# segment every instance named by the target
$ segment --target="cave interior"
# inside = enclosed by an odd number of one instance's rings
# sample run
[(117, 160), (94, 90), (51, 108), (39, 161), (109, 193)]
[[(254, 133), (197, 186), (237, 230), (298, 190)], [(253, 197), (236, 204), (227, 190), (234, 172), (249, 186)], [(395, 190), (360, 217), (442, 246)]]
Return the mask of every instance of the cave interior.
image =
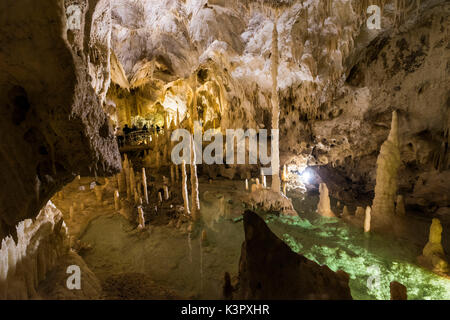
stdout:
[(0, 111), (0, 186), (0, 299), (161, 300), (343, 300), (450, 300), (450, 139), (450, 2), (443, 0), (111, 0), (1, 0), (0, 5)]

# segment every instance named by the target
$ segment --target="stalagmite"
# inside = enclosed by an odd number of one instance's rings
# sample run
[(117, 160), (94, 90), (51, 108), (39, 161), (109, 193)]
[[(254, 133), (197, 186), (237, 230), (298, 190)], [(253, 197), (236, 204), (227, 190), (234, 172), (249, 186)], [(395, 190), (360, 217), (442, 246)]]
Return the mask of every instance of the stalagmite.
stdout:
[(192, 203), (191, 214), (194, 220), (197, 220), (199, 217), (200, 205), (198, 188), (198, 184), (197, 169), (196, 160), (195, 143), (193, 138), (191, 138), (191, 166), (190, 164), (191, 172), (191, 197)]
[(161, 192), (158, 192), (158, 199), (161, 204), (163, 202), (163, 198)]
[(164, 187), (164, 194), (165, 200), (169, 200), (170, 199), (170, 195), (169, 190), (167, 185), (165, 186)]
[(123, 164), (123, 169), (125, 177), (126, 186), (127, 198), (129, 200), (131, 200), (131, 190), (130, 185), (131, 187), (130, 180), (130, 169), (128, 159), (126, 154), (125, 153), (125, 158)]
[(287, 182), (289, 180), (288, 177), (288, 172), (287, 167), (285, 164), (283, 167), (282, 177), (282, 181), (285, 182)]
[(179, 169), (178, 165), (174, 165), (175, 171), (175, 175), (176, 181), (179, 181)]
[(138, 193), (136, 189), (136, 187), (135, 187), (133, 192), (134, 196), (134, 200), (135, 204), (138, 204), (140, 198)]
[(355, 214), (355, 216), (359, 217), (363, 217), (365, 216), (365, 212), (364, 208), (360, 207), (357, 207)]
[(0, 300), (15, 300), (42, 299), (38, 294), (38, 288), (49, 272), (53, 270), (61, 260), (62, 257), (69, 253), (69, 244), (68, 231), (63, 219), (62, 214), (50, 200), (39, 213), (35, 219), (28, 219), (21, 222), (16, 226), (17, 235), (16, 240), (9, 236), (3, 239), (0, 244)]
[(135, 196), (136, 190), (136, 184), (135, 173), (132, 165), (130, 165), (130, 184), (131, 196)]
[(429, 241), (426, 245), (423, 250), (422, 256), (418, 259), (421, 264), (431, 269), (436, 272), (448, 272), (449, 270), (448, 264), (442, 244), (442, 233), (443, 229), (440, 220), (436, 218), (432, 220), (432, 224), (430, 228)]
[(349, 210), (348, 212), (348, 207), (346, 206), (344, 206), (342, 216), (345, 217), (350, 215)]
[(260, 172), (261, 180), (262, 188), (267, 188), (266, 176), (265, 176), (263, 171), (261, 168), (261, 174)]
[(390, 290), (391, 300), (400, 300), (398, 301), (404, 300), (408, 300), (407, 297), (407, 287), (398, 282), (394, 281), (390, 283)]
[(321, 183), (319, 187), (320, 194), (320, 198), (317, 211), (319, 215), (323, 216), (324, 217), (335, 217), (335, 216), (331, 209), (329, 193), (328, 189), (325, 183)]
[(142, 181), (143, 191), (144, 199), (146, 204), (149, 204), (148, 192), (147, 181), (146, 172), (145, 168), (142, 168)]
[(181, 165), (182, 177), (182, 194), (184, 202), (184, 209), (186, 214), (190, 216), (189, 199), (187, 185), (186, 162), (183, 160)]
[(103, 189), (99, 186), (95, 186), (94, 190), (96, 198), (96, 199), (98, 202), (102, 202), (103, 193)]
[[(278, 76), (279, 58), (278, 37), (278, 33), (277, 26), (278, 18), (277, 14), (275, 20), (274, 18), (274, 23), (272, 35), (271, 60), (272, 88), (272, 132), (272, 137), (278, 132), (279, 128), (279, 117), (280, 113), (278, 93)], [(273, 161), (272, 166), (272, 190), (279, 193), (281, 187), (279, 171), (280, 169), (279, 146), (272, 146), (272, 157)], [(272, 144), (273, 144), (276, 139), (272, 139)]]
[(393, 111), (391, 130), (388, 138), (382, 146), (380, 152), (377, 162), (376, 184), (375, 191), (375, 197), (373, 203), (373, 215), (378, 219), (393, 216), (395, 213), (395, 204), (397, 193), (397, 176), (401, 161), (399, 149), (398, 132), (398, 123), (397, 112)]
[(249, 183), (247, 178), (245, 181), (245, 190), (247, 190), (248, 192), (249, 188)]
[(404, 201), (404, 197), (402, 195), (398, 195), (397, 197), (396, 206), (396, 215), (399, 216), (405, 216), (406, 214), (405, 206)]
[(370, 232), (371, 224), (371, 208), (369, 205), (366, 209), (365, 213), (364, 228), (364, 232), (366, 233)]
[(175, 183), (175, 165), (171, 165), (170, 168), (171, 172), (170, 170), (171, 184), (174, 185)]
[(145, 218), (143, 209), (140, 205), (140, 207), (138, 207), (138, 229), (144, 229), (145, 227)]
[(69, 211), (69, 220), (72, 220), (74, 216), (74, 207), (72, 206), (70, 206)]
[(116, 211), (120, 210), (120, 195), (118, 190), (115, 190), (114, 195), (114, 199), (115, 209)]

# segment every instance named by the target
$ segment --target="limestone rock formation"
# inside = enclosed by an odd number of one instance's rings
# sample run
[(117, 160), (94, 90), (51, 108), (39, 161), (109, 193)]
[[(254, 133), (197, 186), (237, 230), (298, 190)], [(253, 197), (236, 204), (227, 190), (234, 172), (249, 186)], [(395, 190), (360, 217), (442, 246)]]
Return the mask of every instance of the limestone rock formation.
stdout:
[(436, 272), (448, 272), (449, 270), (448, 264), (442, 244), (442, 233), (443, 229), (441, 223), (438, 219), (433, 219), (432, 224), (430, 228), (429, 241), (424, 248), (422, 255), (418, 259), (420, 263)]
[(46, 278), (47, 273), (51, 270), (59, 263), (59, 259), (69, 252), (69, 242), (67, 229), (63, 220), (62, 214), (50, 201), (46, 207), (41, 210), (35, 221), (28, 219), (18, 224), (17, 229), (17, 243), (11, 236), (3, 239), (0, 250), (0, 299), (35, 299), (40, 297), (37, 292), (39, 284)]
[(401, 162), (398, 137), (398, 121), (397, 112), (393, 111), (391, 130), (388, 138), (381, 148), (377, 163), (377, 174), (375, 192), (375, 197), (373, 201), (373, 216), (381, 220), (384, 220), (389, 217), (392, 217), (395, 213), (395, 204), (398, 186), (397, 181), (398, 172)]
[(319, 187), (320, 194), (320, 198), (317, 211), (319, 215), (330, 218), (335, 216), (331, 209), (329, 193), (327, 186), (323, 183), (321, 183)]
[(301, 255), (295, 253), (281, 240), (272, 233), (262, 218), (250, 211), (245, 211), (244, 218), (245, 241), (242, 246), (239, 270), (239, 298), (244, 299), (269, 300), (276, 299), (302, 300), (315, 299), (352, 299), (348, 284), (349, 276), (342, 271), (334, 272), (325, 266), (320, 266), (316, 263), (307, 259)]
[(390, 286), (391, 300), (407, 300), (407, 288), (399, 282), (394, 281), (390, 283)]
[(61, 187), (75, 178), (78, 174), (87, 175), (95, 173), (100, 176), (116, 172), (120, 167), (118, 148), (107, 115), (103, 110), (101, 92), (106, 93), (109, 59), (108, 50), (100, 45), (108, 32), (97, 33), (102, 24), (102, 12), (107, 13), (107, 1), (90, 1), (89, 9), (84, 1), (79, 1), (81, 13), (80, 29), (70, 31), (64, 1), (56, 0), (41, 2), (32, 2), (25, 0), (7, 0), (1, 2), (0, 7), (3, 16), (0, 21), (2, 49), (0, 53), (0, 100), (3, 106), (0, 124), (3, 142), (0, 146), (0, 185), (8, 185), (0, 195), (0, 238), (14, 232), (18, 222), (37, 216), (40, 210)]

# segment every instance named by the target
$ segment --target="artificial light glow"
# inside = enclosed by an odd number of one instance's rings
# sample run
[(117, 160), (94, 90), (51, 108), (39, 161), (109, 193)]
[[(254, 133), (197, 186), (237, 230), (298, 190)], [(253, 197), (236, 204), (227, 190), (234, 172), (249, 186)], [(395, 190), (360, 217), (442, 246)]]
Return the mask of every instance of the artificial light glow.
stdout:
[(302, 171), (304, 172), (299, 173), (299, 177), (302, 183), (309, 184), (312, 178), (312, 174), (307, 170)]

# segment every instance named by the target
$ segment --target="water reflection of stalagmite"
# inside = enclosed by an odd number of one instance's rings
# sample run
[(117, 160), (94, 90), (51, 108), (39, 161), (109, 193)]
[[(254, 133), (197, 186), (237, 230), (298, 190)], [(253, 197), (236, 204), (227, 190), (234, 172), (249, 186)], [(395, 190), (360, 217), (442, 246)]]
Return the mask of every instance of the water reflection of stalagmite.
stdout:
[(380, 152), (377, 162), (376, 184), (375, 191), (375, 197), (373, 203), (373, 213), (374, 217), (379, 218), (393, 216), (395, 212), (395, 204), (397, 193), (397, 176), (401, 161), (399, 149), (398, 132), (398, 121), (397, 112), (393, 111), (391, 130), (388, 138), (382, 146)]

